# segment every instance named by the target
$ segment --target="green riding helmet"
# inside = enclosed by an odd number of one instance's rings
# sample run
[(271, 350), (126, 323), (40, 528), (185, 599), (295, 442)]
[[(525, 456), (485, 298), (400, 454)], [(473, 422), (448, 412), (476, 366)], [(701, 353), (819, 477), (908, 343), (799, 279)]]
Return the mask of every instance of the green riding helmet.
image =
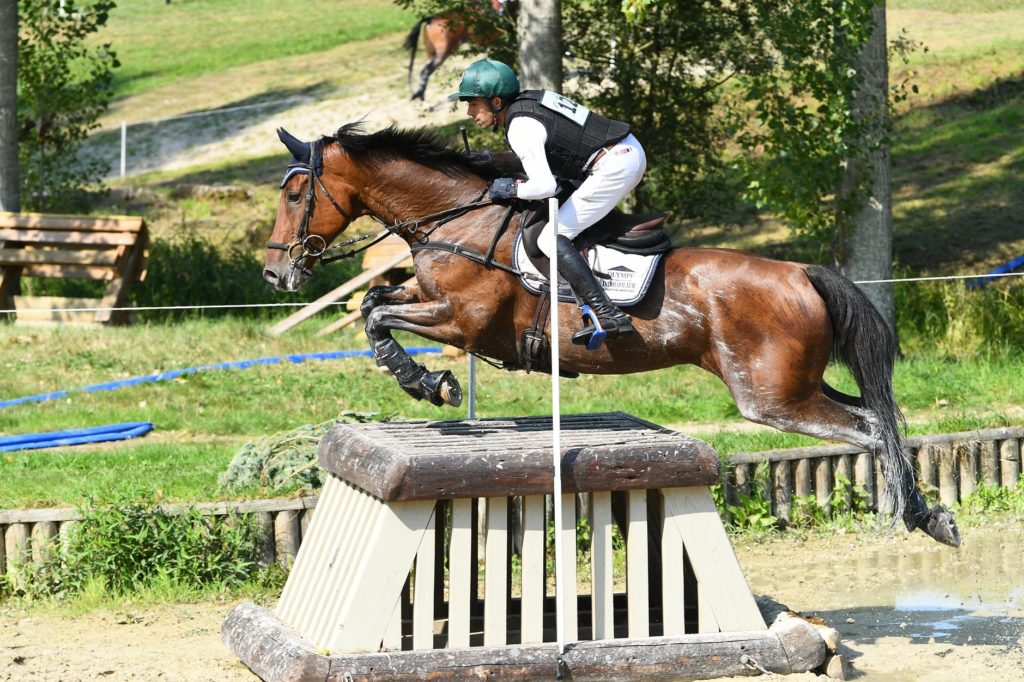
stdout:
[(489, 101), (494, 97), (509, 97), (518, 94), (520, 90), (519, 79), (511, 68), (502, 62), (489, 59), (482, 59), (473, 63), (464, 71), (458, 92), (451, 94), (447, 99), (465, 101), (477, 98), (483, 98)]

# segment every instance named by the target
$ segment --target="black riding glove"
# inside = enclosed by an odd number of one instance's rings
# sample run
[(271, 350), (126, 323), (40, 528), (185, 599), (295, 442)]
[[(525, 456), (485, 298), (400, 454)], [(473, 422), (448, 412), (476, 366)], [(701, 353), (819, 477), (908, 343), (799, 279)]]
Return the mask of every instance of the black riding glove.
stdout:
[(493, 181), (489, 193), (490, 200), (497, 203), (506, 202), (513, 200), (517, 198), (517, 183), (515, 179), (511, 178), (498, 178)]

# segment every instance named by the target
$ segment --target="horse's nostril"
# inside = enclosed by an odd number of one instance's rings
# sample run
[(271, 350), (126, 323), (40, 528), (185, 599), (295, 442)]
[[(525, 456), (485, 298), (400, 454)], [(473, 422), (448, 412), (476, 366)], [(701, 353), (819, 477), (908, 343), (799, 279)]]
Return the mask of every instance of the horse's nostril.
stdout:
[(279, 277), (277, 273), (273, 270), (269, 268), (265, 268), (263, 272), (263, 277), (268, 283), (276, 285), (278, 283)]

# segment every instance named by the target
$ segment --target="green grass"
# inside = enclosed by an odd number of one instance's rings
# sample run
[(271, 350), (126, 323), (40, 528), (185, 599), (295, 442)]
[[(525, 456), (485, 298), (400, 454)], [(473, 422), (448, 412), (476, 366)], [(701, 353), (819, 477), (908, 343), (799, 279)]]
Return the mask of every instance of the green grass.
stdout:
[[(245, 490), (228, 494), (218, 488), (217, 479), (242, 443), (303, 425), (325, 422), (344, 411), (371, 412), (411, 419), (453, 419), (466, 417), (466, 408), (438, 408), (409, 398), (389, 375), (382, 374), (368, 357), (204, 372), (167, 381), (96, 393), (73, 392), (67, 398), (0, 408), (0, 433), (21, 434), (130, 421), (153, 421), (157, 429), (145, 438), (113, 444), (0, 454), (0, 508), (76, 503), (99, 492), (145, 487), (159, 490), (167, 500), (182, 501), (259, 496), (267, 491)], [(26, 396), (210, 363), (347, 348), (366, 348), (361, 332), (350, 331), (330, 343), (311, 334), (319, 326), (311, 322), (276, 340), (261, 333), (270, 322), (227, 318), (119, 328), (29, 330), (17, 327), (0, 327), (0, 347), (4, 348), (0, 398)], [(690, 365), (641, 375), (587, 376), (561, 382), (563, 413), (622, 411), (708, 439), (722, 453), (815, 444), (817, 440), (762, 428), (735, 431), (744, 422), (724, 385), (710, 374)], [(910, 419), (912, 433), (944, 432), (1020, 422), (1024, 391), (1018, 379), (1024, 374), (1024, 355), (992, 354), (968, 361), (954, 361), (922, 350), (896, 365), (895, 394)], [(478, 415), (484, 417), (551, 414), (550, 379), (545, 375), (507, 372), (479, 364)], [(417, 358), (431, 369), (450, 368), (465, 384), (467, 360), (432, 354)], [(852, 391), (850, 375), (836, 368), (829, 371), (829, 382)], [(417, 337), (401, 336), (406, 345), (429, 345)]]
[(211, 72), (261, 62), (325, 51), (346, 43), (366, 40), (410, 28), (415, 20), (414, 15), (385, 0), (305, 0), (301, 2), (282, 2), (270, 0), (179, 0), (168, 4), (146, 0), (127, 0), (119, 3), (112, 13), (107, 27), (97, 36), (98, 40), (112, 43), (123, 66), (116, 71), (115, 86), (118, 96), (135, 94), (177, 81), (186, 80)]

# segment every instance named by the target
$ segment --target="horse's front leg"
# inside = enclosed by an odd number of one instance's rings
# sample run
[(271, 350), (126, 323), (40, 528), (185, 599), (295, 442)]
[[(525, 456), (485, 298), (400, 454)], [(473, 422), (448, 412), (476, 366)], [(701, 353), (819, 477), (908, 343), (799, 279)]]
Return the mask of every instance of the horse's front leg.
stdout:
[(414, 277), (408, 283), (396, 286), (375, 286), (369, 289), (364, 296), (360, 305), (360, 311), (364, 320), (368, 319), (370, 312), (378, 306), (386, 303), (399, 304), (411, 303), (419, 299), (419, 290)]
[(424, 365), (417, 363), (391, 335), (393, 329), (409, 331), (442, 343), (458, 343), (459, 339), (450, 323), (452, 317), (450, 304), (444, 300), (392, 305), (378, 305), (370, 309), (366, 319), (366, 332), (378, 366), (387, 367), (394, 375), (403, 389), (416, 399), (425, 399), (437, 406), (447, 405), (460, 406), (462, 399), (462, 388), (449, 370), (429, 372)]

